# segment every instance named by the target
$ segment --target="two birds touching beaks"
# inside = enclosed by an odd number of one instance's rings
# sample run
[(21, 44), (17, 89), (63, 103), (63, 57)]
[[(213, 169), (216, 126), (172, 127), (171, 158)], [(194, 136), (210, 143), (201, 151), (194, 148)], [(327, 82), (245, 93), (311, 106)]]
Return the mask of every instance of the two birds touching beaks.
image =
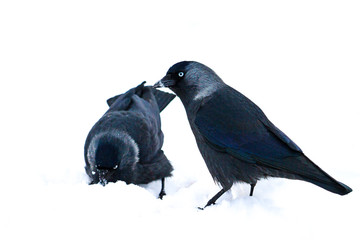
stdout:
[(124, 93), (108, 100), (109, 109), (90, 131), (85, 144), (85, 153), (86, 171), (92, 183), (100, 183), (104, 185), (108, 182), (122, 180), (128, 183), (140, 184), (162, 179), (162, 185), (159, 197), (165, 196), (164, 179), (170, 176), (173, 168), (161, 149), (163, 144), (163, 134), (161, 130), (160, 113), (176, 96), (155, 89), (161, 87), (170, 88), (181, 100), (185, 108), (189, 123), (195, 137), (199, 150), (214, 181), (220, 184), (222, 189), (207, 202), (204, 208), (215, 203), (218, 198), (232, 187), (233, 183), (242, 182), (250, 184), (250, 196), (252, 196), (257, 181), (264, 178), (273, 177), (301, 180), (312, 183), (331, 192), (342, 195), (350, 193), (353, 189), (334, 179), (309, 159), (298, 146), (269, 120), (258, 106), (238, 91), (225, 84), (219, 76), (210, 68), (200, 63), (192, 61), (183, 61), (172, 66), (163, 78), (152, 87), (142, 84)]

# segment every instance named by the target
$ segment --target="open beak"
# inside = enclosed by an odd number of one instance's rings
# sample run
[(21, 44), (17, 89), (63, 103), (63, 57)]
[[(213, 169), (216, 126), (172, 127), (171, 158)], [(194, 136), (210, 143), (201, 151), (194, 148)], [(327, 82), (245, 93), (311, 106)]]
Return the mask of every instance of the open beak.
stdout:
[(171, 74), (168, 74), (165, 76), (159, 81), (152, 86), (155, 88), (170, 87), (175, 85), (176, 81), (172, 79), (172, 78)]

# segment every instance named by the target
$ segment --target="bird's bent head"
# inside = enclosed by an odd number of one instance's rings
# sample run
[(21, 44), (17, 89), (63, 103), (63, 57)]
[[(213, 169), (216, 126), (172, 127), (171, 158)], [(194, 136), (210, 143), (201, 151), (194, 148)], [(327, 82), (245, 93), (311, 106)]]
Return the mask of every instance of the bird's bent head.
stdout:
[(99, 183), (104, 186), (109, 182), (115, 182), (118, 180), (130, 181), (132, 177), (132, 170), (139, 159), (139, 147), (131, 136), (125, 132), (119, 131), (115, 131), (113, 132), (109, 132), (97, 134), (90, 143), (87, 153), (88, 163), (87, 161), (86, 171), (91, 179), (91, 183)]
[(220, 86), (224, 84), (222, 80), (218, 77), (214, 71), (208, 67), (200, 63), (193, 61), (182, 61), (170, 67), (165, 76), (158, 82), (154, 86), (155, 88), (162, 87), (168, 87), (174, 92), (183, 100), (183, 98), (190, 98), (194, 100), (202, 99), (202, 98), (207, 96), (214, 92)]

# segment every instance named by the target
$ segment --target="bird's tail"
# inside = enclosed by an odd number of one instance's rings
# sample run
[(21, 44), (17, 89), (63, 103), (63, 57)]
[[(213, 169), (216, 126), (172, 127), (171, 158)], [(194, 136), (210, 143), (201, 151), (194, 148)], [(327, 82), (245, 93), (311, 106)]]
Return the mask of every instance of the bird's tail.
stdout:
[(120, 94), (108, 99), (107, 102), (107, 103), (109, 107), (119, 98), (120, 98), (124, 99), (130, 95), (131, 95), (135, 94), (141, 96), (142, 92), (144, 88), (144, 83), (145, 85), (146, 81), (144, 81), (136, 87), (133, 88), (127, 91), (126, 93)]
[(351, 188), (344, 184), (336, 180), (324, 171), (304, 155), (300, 158), (302, 158), (302, 162), (305, 163), (306, 162), (308, 172), (307, 173), (301, 172), (303, 173), (299, 174), (301, 176), (302, 180), (312, 183), (322, 188), (334, 193), (341, 195), (345, 195), (351, 192), (352, 190)]
[[(152, 90), (153, 94), (155, 97), (160, 113), (176, 96), (176, 95), (169, 93), (164, 92), (151, 87), (146, 87)], [(147, 88), (143, 85), (146, 83), (145, 81), (136, 87), (131, 89), (127, 92), (123, 94), (120, 94), (108, 99), (107, 102), (108, 106), (110, 107), (116, 100), (120, 98), (124, 98), (130, 94), (135, 94), (141, 97), (145, 88)]]
[(158, 90), (154, 88), (153, 89), (153, 93), (156, 99), (159, 109), (160, 113), (176, 96), (176, 95), (168, 93)]
[(328, 175), (330, 177), (329, 180), (330, 181), (324, 181), (314, 178), (303, 177), (304, 180), (312, 183), (322, 188), (334, 193), (341, 195), (345, 195), (353, 191), (352, 190), (349, 186), (348, 186), (334, 179)]

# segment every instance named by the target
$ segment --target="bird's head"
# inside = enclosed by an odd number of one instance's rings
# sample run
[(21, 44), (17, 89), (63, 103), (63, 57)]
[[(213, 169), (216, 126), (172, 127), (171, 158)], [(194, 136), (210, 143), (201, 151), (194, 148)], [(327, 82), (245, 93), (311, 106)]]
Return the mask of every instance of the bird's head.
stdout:
[(164, 87), (168, 87), (179, 96), (182, 100), (185, 98), (196, 100), (201, 99), (209, 95), (215, 91), (220, 86), (224, 84), (223, 82), (212, 69), (200, 63), (193, 61), (184, 61), (177, 63), (169, 68), (169, 69), (164, 77), (154, 85), (155, 88)]
[(132, 172), (134, 165), (139, 161), (139, 148), (132, 138), (128, 134), (121, 132), (114, 134), (105, 136), (95, 140), (90, 144), (88, 154), (87, 152), (88, 163), (87, 161), (86, 171), (90, 178), (92, 184), (99, 183), (105, 186), (109, 182), (114, 182), (121, 180), (129, 183), (132, 178)]

